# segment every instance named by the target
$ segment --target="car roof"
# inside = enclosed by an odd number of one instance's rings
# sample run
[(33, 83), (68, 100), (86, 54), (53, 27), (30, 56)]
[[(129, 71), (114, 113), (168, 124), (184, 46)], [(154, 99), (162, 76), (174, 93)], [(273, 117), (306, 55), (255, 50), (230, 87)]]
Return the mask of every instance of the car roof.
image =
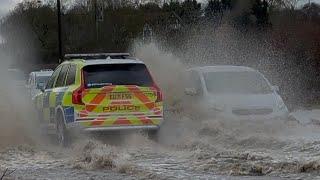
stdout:
[(53, 72), (54, 71), (33, 71), (35, 72), (31, 72), (30, 74), (34, 74), (36, 76), (51, 76)]
[(104, 64), (145, 64), (141, 61), (136, 59), (98, 59), (94, 60), (86, 60), (84, 64), (87, 65)]
[(64, 62), (72, 62), (79, 63), (85, 66), (88, 65), (107, 64), (144, 64), (143, 62), (133, 57), (131, 57), (129, 53), (95, 53), (93, 54), (66, 54), (65, 57), (66, 61)]
[(91, 65), (109, 64), (143, 64), (145, 63), (141, 61), (136, 59), (95, 59), (91, 60), (75, 59), (71, 59), (73, 60), (63, 62), (62, 64), (80, 64), (84, 66)]
[(249, 67), (244, 66), (240, 66), (224, 65), (220, 65), (216, 66), (210, 66), (194, 67), (187, 70), (191, 71), (192, 70), (200, 72), (256, 72), (258, 71), (254, 69)]

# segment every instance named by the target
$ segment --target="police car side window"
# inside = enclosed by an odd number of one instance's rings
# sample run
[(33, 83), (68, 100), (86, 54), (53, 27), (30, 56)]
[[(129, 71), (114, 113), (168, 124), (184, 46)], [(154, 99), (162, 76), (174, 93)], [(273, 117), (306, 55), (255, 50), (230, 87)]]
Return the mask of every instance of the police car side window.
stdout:
[(48, 82), (46, 86), (46, 89), (52, 89), (56, 78), (58, 75), (61, 69), (61, 67), (58, 67), (54, 72)]
[(75, 83), (76, 70), (76, 66), (74, 65), (70, 65), (68, 72), (67, 78), (66, 81), (66, 86), (67, 86), (71, 85)]
[(63, 87), (65, 85), (65, 81), (66, 75), (68, 71), (69, 65), (63, 65), (58, 77), (55, 84), (55, 87)]

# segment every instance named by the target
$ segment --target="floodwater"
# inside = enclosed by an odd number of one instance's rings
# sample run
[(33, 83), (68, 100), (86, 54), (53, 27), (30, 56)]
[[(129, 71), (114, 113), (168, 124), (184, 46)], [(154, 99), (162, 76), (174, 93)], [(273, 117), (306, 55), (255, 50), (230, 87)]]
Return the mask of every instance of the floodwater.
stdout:
[[(68, 148), (61, 148), (48, 141), (43, 141), (39, 144), (25, 144), (8, 146), (2, 149), (0, 155), (0, 169), (15, 170), (8, 178), (17, 179), (316, 179), (320, 178), (320, 153), (319, 128), (313, 124), (305, 126), (293, 121), (257, 122), (232, 122), (216, 120), (199, 120), (173, 113), (168, 113), (172, 119), (165, 126), (160, 134), (160, 142), (154, 142), (138, 132), (124, 135), (108, 135), (101, 137), (87, 135), (75, 140), (72, 146)], [(170, 131), (173, 127), (178, 131)], [(190, 124), (194, 126), (184, 126)]]

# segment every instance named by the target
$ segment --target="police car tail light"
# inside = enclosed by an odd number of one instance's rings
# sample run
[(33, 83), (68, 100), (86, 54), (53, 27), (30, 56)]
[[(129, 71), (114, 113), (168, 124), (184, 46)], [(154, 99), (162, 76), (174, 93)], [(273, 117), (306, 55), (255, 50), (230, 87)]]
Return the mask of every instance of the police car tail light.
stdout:
[(156, 86), (155, 88), (157, 89), (157, 97), (156, 102), (160, 102), (163, 101), (163, 95), (160, 89)]
[(82, 94), (85, 89), (84, 85), (83, 70), (81, 73), (81, 83), (80, 87), (73, 91), (72, 96), (72, 102), (73, 104), (84, 105), (83, 101), (82, 100)]
[(159, 102), (163, 101), (163, 95), (161, 90), (157, 84), (153, 81), (153, 88), (157, 90), (156, 91), (157, 98), (155, 102)]
[(157, 98), (155, 102), (159, 102), (163, 101), (163, 95), (161, 90), (157, 84), (153, 81), (153, 87), (156, 91)]
[(84, 87), (82, 86), (80, 87), (74, 91), (73, 90), (72, 97), (72, 102), (73, 104), (84, 105), (83, 101), (82, 100), (82, 94), (84, 90)]
[(148, 72), (150, 76), (151, 77), (153, 82), (153, 86), (156, 90), (156, 92), (157, 98), (155, 102), (159, 102), (163, 101), (163, 94), (161, 90), (157, 84), (155, 83), (154, 79), (149, 70), (148, 71)]

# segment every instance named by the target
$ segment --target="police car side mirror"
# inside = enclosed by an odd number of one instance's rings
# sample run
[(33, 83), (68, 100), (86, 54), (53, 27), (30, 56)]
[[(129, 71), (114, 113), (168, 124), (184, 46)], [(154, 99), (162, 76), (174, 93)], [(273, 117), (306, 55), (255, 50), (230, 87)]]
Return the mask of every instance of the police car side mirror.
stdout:
[(185, 92), (186, 95), (194, 96), (198, 94), (197, 90), (194, 88), (185, 88), (184, 92)]

